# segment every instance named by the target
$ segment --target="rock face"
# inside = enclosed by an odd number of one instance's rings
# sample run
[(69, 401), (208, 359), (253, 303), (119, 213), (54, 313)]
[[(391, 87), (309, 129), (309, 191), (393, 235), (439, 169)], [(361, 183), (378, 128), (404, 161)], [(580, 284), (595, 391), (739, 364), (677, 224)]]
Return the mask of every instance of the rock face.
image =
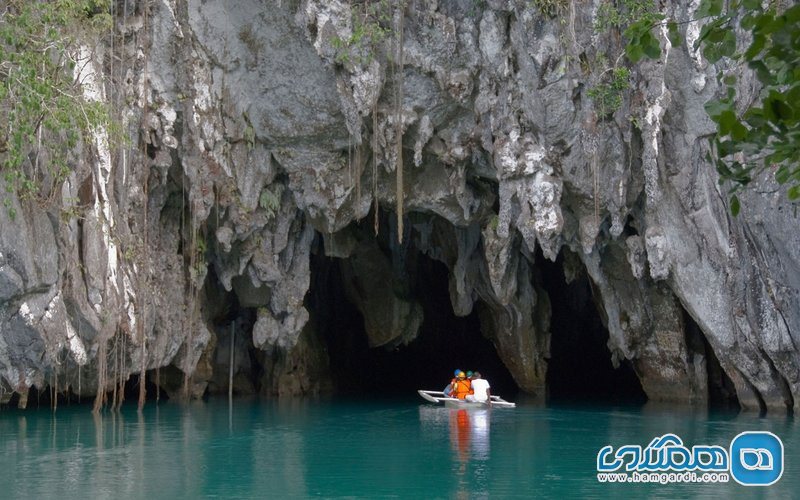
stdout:
[[(796, 206), (765, 176), (742, 197), (742, 215), (732, 218), (715, 172), (704, 160), (713, 126), (701, 105), (719, 91), (712, 68), (695, 52), (662, 39), (662, 58), (636, 65), (620, 109), (610, 114), (587, 96), (588, 88), (601, 80), (602, 60), (613, 60), (623, 50), (616, 35), (594, 29), (599, 1), (576, 4), (553, 19), (529, 2), (491, 0), (484, 2), (405, 1), (402, 58), (394, 45), (400, 17), (393, 1), (385, 14), (364, 14), (345, 0), (205, 1), (151, 0), (116, 20), (121, 42), (82, 67), (88, 91), (114, 104), (131, 135), (132, 151), (111, 151), (102, 131), (80, 151), (54, 205), (45, 207), (7, 195), (17, 217), (0, 210), (0, 402), (48, 385), (88, 397), (137, 372), (171, 366), (181, 371), (190, 396), (222, 385), (228, 341), (218, 342), (220, 317), (237, 318), (236, 358), (237, 388), (284, 395), (326, 392), (328, 359), (306, 299), (311, 282), (310, 254), (315, 250), (340, 259), (348, 297), (361, 311), (370, 346), (398, 347), (415, 339), (422, 321), (422, 309), (407, 287), (405, 257), (410, 246), (447, 266), (453, 312), (464, 317), (478, 307), (483, 330), (523, 391), (545, 395), (550, 341), (550, 303), (546, 288), (535, 277), (538, 257), (553, 260), (566, 248), (580, 256), (608, 333), (612, 362), (630, 361), (649, 399), (671, 401), (707, 401), (719, 375), (729, 378), (743, 409), (800, 409), (800, 243)], [(377, 231), (391, 234), (381, 244), (367, 229), (376, 210), (394, 211), (403, 202), (407, 216), (401, 246), (396, 224), (381, 220)], [(682, 23), (694, 17), (684, 2), (661, 2), (664, 14)], [(378, 23), (390, 33), (380, 40), (353, 35), (366, 22)], [(241, 376), (261, 358), (262, 381)], [(394, 175), (402, 167), (406, 185), (398, 196)], [(109, 74), (103, 56), (125, 62)], [(402, 130), (403, 164), (398, 167), (397, 131)]]

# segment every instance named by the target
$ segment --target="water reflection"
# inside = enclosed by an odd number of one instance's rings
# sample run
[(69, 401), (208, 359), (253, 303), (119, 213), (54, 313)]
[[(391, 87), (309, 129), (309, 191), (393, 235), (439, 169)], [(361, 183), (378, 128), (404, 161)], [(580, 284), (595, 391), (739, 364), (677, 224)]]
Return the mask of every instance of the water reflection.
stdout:
[(430, 441), (435, 441), (434, 436), (446, 433), (449, 439), (451, 455), (451, 477), (445, 479), (455, 486), (454, 496), (458, 498), (482, 498), (488, 496), (489, 473), (488, 462), (491, 456), (490, 435), (491, 409), (455, 409), (427, 406), (419, 406), (419, 416), (423, 437), (428, 437)]
[(480, 460), (488, 460), (490, 455), (490, 415), (489, 410), (446, 409), (449, 413), (450, 440), (454, 451), (460, 463), (465, 464), (471, 459)]
[(60, 408), (55, 416), (48, 412), (0, 412), (0, 470), (14, 472), (3, 476), (2, 498), (303, 498), (311, 496), (366, 498), (389, 497), (411, 498), (554, 497), (600, 498), (616, 495), (655, 498), (740, 495), (744, 490), (739, 484), (715, 485), (614, 485), (597, 483), (594, 458), (603, 445), (646, 444), (654, 437), (670, 432), (679, 435), (686, 444), (727, 445), (737, 433), (748, 430), (770, 430), (784, 441), (786, 470), (778, 484), (750, 494), (779, 498), (795, 496), (800, 484), (795, 456), (800, 446), (800, 430), (794, 419), (760, 418), (756, 415), (732, 415), (675, 408), (563, 408), (519, 407), (513, 410), (461, 410), (424, 405), (347, 402), (324, 403), (302, 400), (247, 402), (151, 406), (139, 415), (133, 407), (93, 417), (85, 408)]
[(454, 450), (457, 454), (459, 465), (459, 474), (463, 475), (470, 457), (471, 435), (471, 428), (470, 419), (467, 410), (462, 409), (460, 410), (451, 410), (450, 417), (450, 440)]

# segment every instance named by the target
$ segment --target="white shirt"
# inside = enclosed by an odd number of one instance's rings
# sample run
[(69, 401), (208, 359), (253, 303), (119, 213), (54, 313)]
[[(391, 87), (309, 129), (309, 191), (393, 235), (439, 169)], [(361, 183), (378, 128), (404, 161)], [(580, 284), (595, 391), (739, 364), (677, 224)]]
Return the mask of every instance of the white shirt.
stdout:
[(473, 390), (474, 394), (474, 400), (483, 402), (488, 400), (488, 396), (487, 391), (490, 387), (490, 385), (486, 379), (475, 379), (471, 381), (471, 386)]

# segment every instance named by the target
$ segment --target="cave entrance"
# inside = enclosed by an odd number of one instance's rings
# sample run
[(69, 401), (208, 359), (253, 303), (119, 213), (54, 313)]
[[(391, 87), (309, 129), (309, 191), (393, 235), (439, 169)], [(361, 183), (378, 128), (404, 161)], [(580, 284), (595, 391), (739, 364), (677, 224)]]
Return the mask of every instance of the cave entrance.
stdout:
[(465, 317), (455, 316), (448, 292), (448, 271), (445, 265), (409, 247), (405, 269), (409, 279), (410, 293), (423, 307), (423, 320), (416, 338), (407, 344), (390, 348), (369, 346), (362, 315), (356, 306), (348, 300), (343, 279), (343, 259), (326, 257), (321, 249), (312, 256), (312, 284), (309, 304), (327, 348), (330, 361), (331, 376), (338, 393), (356, 396), (365, 395), (372, 397), (401, 397), (416, 396), (416, 389), (442, 390), (452, 377), (454, 369), (479, 370), (490, 382), (494, 393), (510, 398), (516, 395), (518, 388), (511, 375), (499, 357), (492, 343), (482, 335), (476, 305), (471, 314)]
[[(549, 294), (552, 309), (550, 356), (547, 373), (548, 397), (551, 402), (580, 402), (584, 401), (632, 404), (643, 404), (647, 398), (631, 365), (626, 359), (615, 369), (607, 346), (609, 334), (600, 317), (595, 303), (590, 281), (577, 257), (564, 248), (554, 263), (546, 259), (538, 249), (535, 267), (542, 285)], [(571, 269), (580, 269), (568, 284), (565, 277), (564, 268), (565, 260)]]
[(694, 351), (703, 355), (706, 360), (708, 392), (708, 407), (712, 410), (726, 412), (737, 412), (741, 409), (734, 384), (722, 367), (712, 347), (699, 326), (686, 309), (682, 308), (687, 347)]

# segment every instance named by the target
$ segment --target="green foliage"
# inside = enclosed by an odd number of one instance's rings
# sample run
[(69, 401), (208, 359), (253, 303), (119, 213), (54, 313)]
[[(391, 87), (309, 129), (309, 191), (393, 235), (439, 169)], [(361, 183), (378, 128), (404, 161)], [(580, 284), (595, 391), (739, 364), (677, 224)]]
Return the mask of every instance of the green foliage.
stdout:
[[(773, 172), (777, 183), (786, 186), (788, 199), (800, 200), (800, 4), (781, 10), (779, 2), (762, 2), (758, 0), (702, 0), (697, 11), (698, 18), (706, 20), (695, 48), (701, 48), (704, 56), (711, 63), (724, 62), (716, 78), (727, 89), (724, 97), (706, 102), (705, 110), (718, 127), (712, 140), (713, 152), (709, 157), (718, 171), (720, 184), (729, 184), (731, 213), (738, 214), (741, 205), (737, 193), (747, 186), (755, 176), (767, 169)], [(744, 107), (739, 104), (735, 73), (745, 66), (754, 72), (762, 86), (758, 100)], [(656, 56), (643, 37), (630, 39), (627, 49), (628, 54)], [(752, 37), (748, 46), (740, 46), (735, 34), (737, 29), (749, 33)], [(667, 23), (671, 43), (680, 43), (675, 23)]]
[(655, 4), (653, 0), (618, 0), (615, 2), (612, 0), (605, 0), (598, 8), (595, 23), (595, 30), (599, 32), (615, 29), (619, 31), (624, 31), (631, 26), (649, 20), (651, 24), (654, 17), (659, 16), (655, 8)]
[(244, 139), (247, 144), (249, 149), (252, 150), (255, 146), (255, 142), (256, 136), (254, 127), (248, 122), (245, 128), (244, 133)]
[(623, 101), (622, 94), (630, 88), (630, 70), (623, 66), (608, 69), (603, 77), (603, 81), (588, 90), (587, 94), (595, 103), (598, 109), (598, 115), (601, 119), (613, 113), (621, 107)]
[(489, 226), (492, 230), (496, 232), (499, 225), (499, 216), (495, 214), (495, 216), (494, 214), (490, 220), (489, 225)]
[(569, 4), (569, 0), (531, 0), (530, 5), (535, 7), (544, 15), (550, 17), (554, 17), (566, 11)]
[(80, 205), (80, 199), (73, 197), (71, 197), (65, 200), (64, 199), (64, 204), (61, 208), (60, 215), (62, 222), (68, 223), (74, 219), (82, 219), (83, 211)]
[[(627, 42), (624, 54), (631, 63), (636, 63), (644, 57), (657, 57), (660, 52), (659, 40), (652, 33), (653, 24), (663, 19), (663, 15), (657, 13), (654, 0), (604, 0), (598, 8), (594, 27), (597, 32), (614, 31), (623, 34)], [(603, 57), (602, 69), (598, 83), (588, 89), (587, 95), (593, 100), (598, 111), (598, 116), (602, 119), (616, 112), (622, 105), (624, 93), (630, 88), (630, 70), (621, 64), (622, 54), (611, 67)]]
[(196, 241), (196, 246), (198, 257), (198, 259), (204, 259), (207, 249), (207, 244), (205, 239), (202, 234), (198, 234)]
[(358, 64), (368, 64), (378, 52), (380, 44), (391, 35), (392, 7), (389, 0), (379, 0), (373, 1), (365, 0), (362, 5), (352, 5), (351, 9), (353, 25), (352, 33), (347, 39), (336, 36), (331, 39), (331, 45), (337, 50), (336, 61), (342, 64), (346, 64), (352, 62)]
[[(775, 180), (786, 187), (789, 200), (800, 199), (800, 4), (778, 13), (774, 3), (765, 6), (755, 1), (732, 1), (726, 10), (720, 0), (703, 0), (698, 13), (711, 16), (713, 20), (703, 27), (698, 42), (707, 60), (714, 62), (724, 59), (737, 65), (745, 65), (754, 71), (762, 86), (759, 100), (745, 108), (736, 106), (737, 98), (736, 79), (732, 74), (720, 71), (717, 79), (728, 88), (725, 98), (706, 102), (706, 111), (717, 126), (717, 132), (713, 140), (715, 154), (713, 158), (722, 183), (730, 182), (731, 208), (734, 212), (735, 193), (750, 183), (754, 177), (767, 168), (773, 171)], [(733, 34), (737, 21), (741, 29), (753, 34), (749, 46), (739, 48)]]
[(283, 186), (279, 184), (274, 186), (274, 191), (268, 187), (262, 191), (259, 197), (259, 205), (266, 213), (269, 219), (273, 218), (279, 209), (281, 197), (283, 190)]
[(646, 57), (653, 59), (657, 59), (660, 55), (660, 41), (652, 32), (653, 24), (664, 19), (663, 15), (649, 14), (629, 25), (625, 32), (625, 36), (629, 41), (626, 47), (626, 56), (631, 62), (635, 63)]
[[(50, 193), (42, 192), (44, 176), (52, 189), (70, 172), (67, 162), (68, 154), (90, 130), (110, 123), (108, 108), (100, 103), (87, 101), (82, 94), (80, 84), (73, 76), (78, 46), (111, 28), (110, 0), (55, 0), (51, 1), (7, 0), (0, 25), (0, 165), (7, 192), (25, 198), (47, 198)], [(3, 202), (13, 218), (11, 204), (7, 199)]]

